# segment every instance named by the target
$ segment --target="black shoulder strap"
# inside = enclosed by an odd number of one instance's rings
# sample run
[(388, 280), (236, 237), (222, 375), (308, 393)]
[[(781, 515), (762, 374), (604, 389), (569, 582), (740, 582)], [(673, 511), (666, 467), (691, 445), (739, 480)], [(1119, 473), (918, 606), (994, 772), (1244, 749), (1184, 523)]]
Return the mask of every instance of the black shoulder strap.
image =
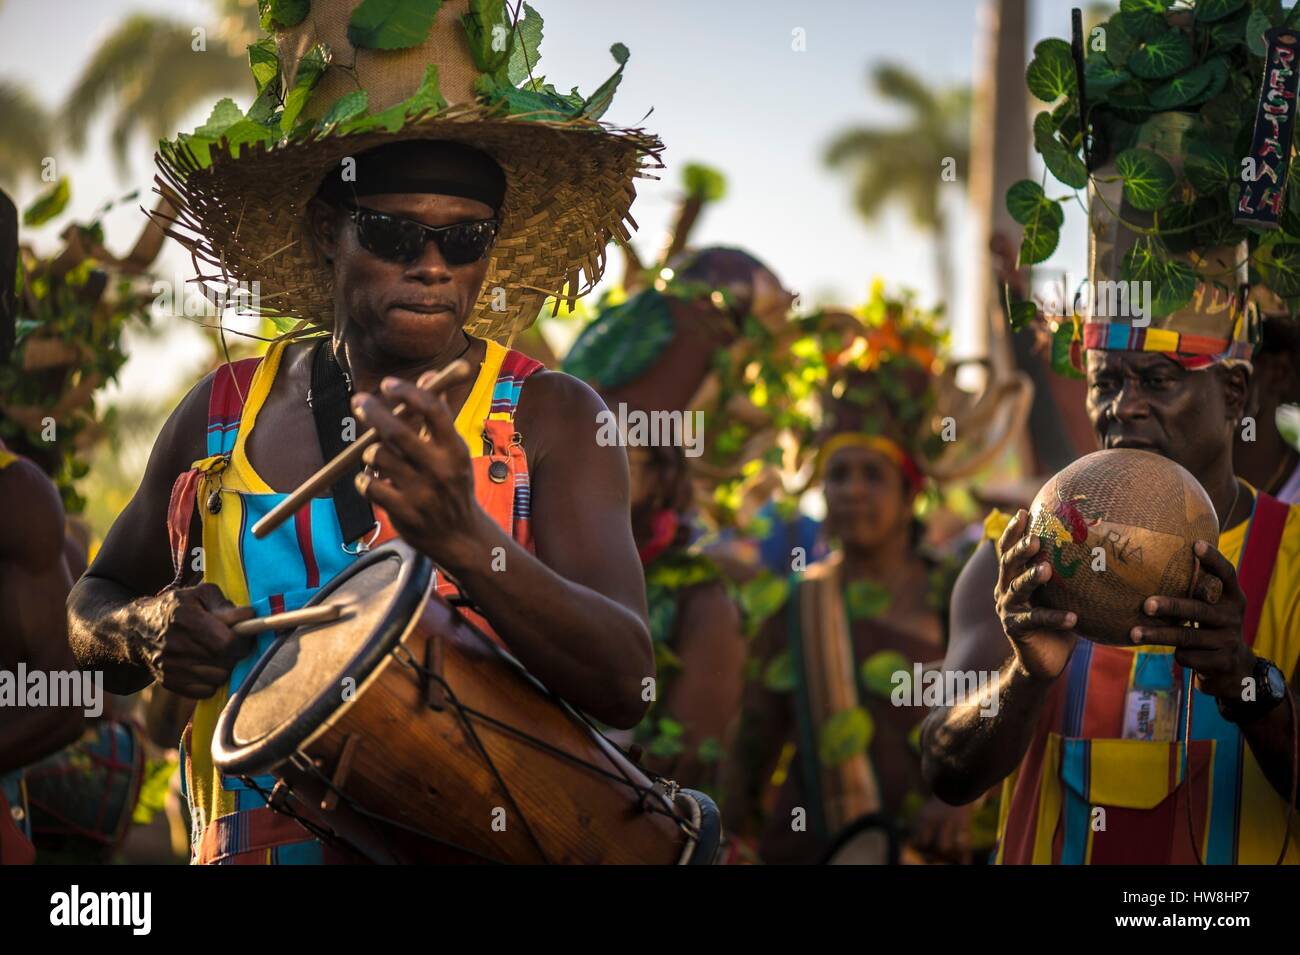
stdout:
[[(310, 399), (318, 438), (324, 461), (328, 462), (347, 447), (344, 439), (344, 421), (352, 415), (350, 404), (350, 381), (335, 361), (329, 338), (325, 338), (317, 346), (313, 357)], [(370, 503), (355, 489), (354, 478), (362, 469), (359, 461), (343, 475), (330, 491), (345, 543), (349, 543), (371, 532), (375, 519)]]

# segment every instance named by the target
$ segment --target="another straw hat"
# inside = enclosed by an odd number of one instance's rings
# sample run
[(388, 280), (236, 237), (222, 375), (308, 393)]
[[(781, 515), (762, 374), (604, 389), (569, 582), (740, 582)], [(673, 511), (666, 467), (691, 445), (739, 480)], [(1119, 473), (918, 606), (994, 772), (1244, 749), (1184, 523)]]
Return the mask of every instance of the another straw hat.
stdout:
[[(363, 0), (312, 0), (303, 19), (291, 25), (263, 21), (276, 32), (249, 48), (259, 99), (246, 117), (228, 100), (219, 103), (207, 125), (160, 146), (158, 183), (179, 210), (164, 227), (191, 252), (204, 278), (222, 284), (259, 282), (260, 312), (331, 325), (334, 309), (332, 270), (313, 246), (303, 213), (322, 180), (346, 159), (383, 144), (409, 139), (436, 139), (466, 143), (489, 153), (504, 169), (508, 186), (500, 213), (501, 227), (480, 298), (465, 327), (473, 335), (507, 341), (534, 321), (547, 295), (571, 303), (601, 279), (608, 242), (628, 240), (635, 179), (658, 167), (662, 143), (650, 133), (600, 123), (628, 54), (619, 43), (611, 48), (620, 70), (588, 100), (544, 85), (535, 70), (541, 20), (531, 8), (513, 24), (503, 3), (445, 0), (421, 41), (400, 49), (358, 48), (351, 40), (378, 45), (353, 19)], [(287, 119), (276, 108), (318, 73), (300, 114)], [(408, 19), (430, 5), (420, 0), (406, 0)]]

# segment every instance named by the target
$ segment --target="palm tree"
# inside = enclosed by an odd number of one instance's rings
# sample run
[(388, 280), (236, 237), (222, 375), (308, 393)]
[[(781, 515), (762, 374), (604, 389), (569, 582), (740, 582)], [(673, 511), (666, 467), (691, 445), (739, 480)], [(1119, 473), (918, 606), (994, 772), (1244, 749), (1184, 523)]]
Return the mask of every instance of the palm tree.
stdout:
[(42, 159), (52, 154), (52, 122), (45, 109), (25, 87), (10, 81), (0, 80), (0, 115), (6, 118), (0, 125), (0, 186), (13, 189), (21, 179), (40, 176)]
[(951, 259), (947, 242), (947, 220), (942, 200), (943, 171), (951, 167), (955, 181), (965, 183), (969, 174), (971, 90), (966, 86), (935, 90), (904, 67), (887, 64), (877, 67), (872, 74), (876, 90), (887, 99), (904, 107), (910, 115), (903, 125), (889, 128), (863, 127), (849, 129), (837, 135), (825, 150), (825, 161), (832, 169), (851, 165), (856, 175), (854, 205), (866, 220), (874, 219), (886, 205), (897, 202), (906, 206), (914, 223), (934, 236), (934, 266), (943, 304), (950, 302), (953, 289)]
[(117, 163), (124, 164), (130, 137), (141, 130), (156, 140), (172, 135), (185, 114), (196, 105), (212, 101), (221, 94), (253, 93), (245, 47), (259, 36), (257, 0), (213, 0), (218, 18), (215, 28), (208, 31), (203, 51), (193, 49), (195, 24), (148, 14), (131, 15), (102, 42), (80, 74), (61, 111), (72, 147), (83, 148), (90, 121), (113, 100), (117, 108), (111, 126), (111, 143)]

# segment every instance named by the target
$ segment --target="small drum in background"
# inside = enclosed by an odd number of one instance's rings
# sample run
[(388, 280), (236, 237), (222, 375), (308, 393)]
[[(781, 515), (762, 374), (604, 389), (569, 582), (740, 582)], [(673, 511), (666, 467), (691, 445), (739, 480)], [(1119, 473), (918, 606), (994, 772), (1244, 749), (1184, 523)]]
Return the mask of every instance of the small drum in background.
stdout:
[[(716, 805), (705, 795), (654, 782), (579, 716), (540, 685), (494, 640), (478, 630), (431, 589), (433, 563), (399, 540), (363, 555), (313, 597), (310, 605), (341, 604), (346, 608), (339, 620), (299, 628), (282, 635), (259, 660), (216, 722), (212, 753), (221, 772), (246, 778), (270, 774), (281, 780), (268, 795), (272, 807), (296, 814), (314, 831), (328, 830), (375, 862), (476, 861), (516, 863), (713, 863), (722, 831)], [(357, 839), (358, 825), (366, 830), (365, 845)]]
[(894, 820), (882, 813), (872, 813), (854, 821), (838, 833), (824, 854), (821, 864), (834, 865), (897, 865), (900, 861), (900, 835)]
[(135, 725), (105, 718), (88, 726), (79, 740), (24, 770), (33, 841), (38, 851), (38, 861), (65, 863), (107, 863), (121, 844), (131, 823), (143, 778), (145, 752)]

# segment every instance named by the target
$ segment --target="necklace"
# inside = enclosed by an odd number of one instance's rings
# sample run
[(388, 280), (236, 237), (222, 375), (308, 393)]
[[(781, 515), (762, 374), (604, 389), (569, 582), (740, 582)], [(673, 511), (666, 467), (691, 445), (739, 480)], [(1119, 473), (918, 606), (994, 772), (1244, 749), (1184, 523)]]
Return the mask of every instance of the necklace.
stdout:
[[(353, 381), (349, 369), (344, 367), (343, 363), (338, 361), (339, 353), (333, 353), (335, 362), (344, 378), (348, 394), (353, 394)], [(451, 364), (465, 355), (473, 344), (473, 340), (462, 327), (461, 331), (465, 341), (464, 347), (446, 364)], [(306, 403), (312, 407), (312, 392), (310, 386), (306, 393)], [(344, 361), (346, 361), (346, 354), (344, 354)]]
[(1234, 480), (1235, 490), (1233, 503), (1225, 520), (1225, 528), (1233, 526), (1231, 520), (1234, 514), (1240, 497), (1241, 487), (1241, 481), (1234, 476)]

